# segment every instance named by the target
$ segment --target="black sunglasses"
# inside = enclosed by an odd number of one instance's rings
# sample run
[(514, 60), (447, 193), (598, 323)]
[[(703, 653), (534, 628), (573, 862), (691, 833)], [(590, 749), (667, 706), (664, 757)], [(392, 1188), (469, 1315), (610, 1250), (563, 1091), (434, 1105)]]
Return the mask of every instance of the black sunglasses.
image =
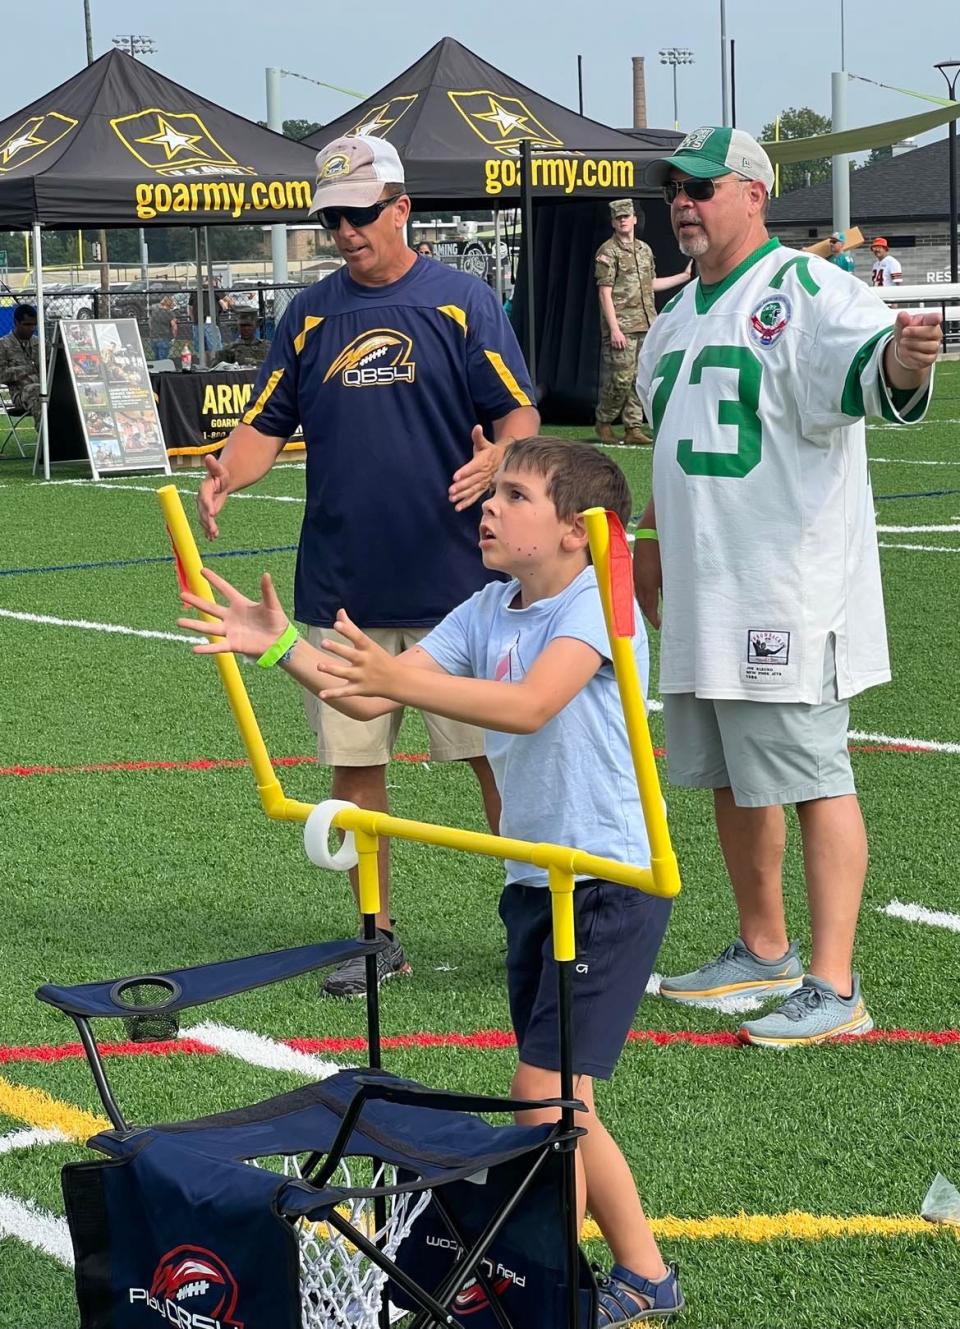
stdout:
[(675, 200), (679, 193), (683, 192), (691, 201), (698, 202), (708, 201), (714, 196), (717, 186), (713, 179), (705, 179), (691, 178), (682, 181), (668, 180), (662, 186), (664, 199), (669, 205)]
[(352, 228), (359, 228), (371, 225), (387, 207), (401, 197), (403, 193), (398, 193), (367, 207), (337, 207), (321, 208), (316, 215), (321, 228), (331, 231), (337, 231), (344, 217)]

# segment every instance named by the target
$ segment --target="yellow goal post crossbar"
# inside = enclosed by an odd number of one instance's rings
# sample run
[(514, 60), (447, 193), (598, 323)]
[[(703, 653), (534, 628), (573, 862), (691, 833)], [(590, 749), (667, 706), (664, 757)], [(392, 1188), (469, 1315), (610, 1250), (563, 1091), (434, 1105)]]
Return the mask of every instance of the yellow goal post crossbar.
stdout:
[[(548, 843), (533, 843), (483, 832), (419, 822), (359, 808), (341, 808), (331, 815), (331, 825), (354, 835), (358, 862), (360, 909), (363, 914), (378, 914), (380, 906), (377, 862), (381, 835), (498, 858), (522, 861), (547, 870), (552, 903), (554, 954), (558, 962), (575, 959), (573, 893), (576, 876), (607, 880), (662, 897), (673, 898), (681, 887), (674, 859), (673, 873), (629, 865), (576, 849)], [(305, 823), (316, 806), (286, 797), (277, 778), (234, 655), (223, 653), (213, 656), (254, 774), (263, 809), (270, 818)], [(201, 598), (214, 599), (211, 589), (203, 576), (201, 556), (175, 486), (162, 486), (157, 492), (175, 555), (180, 580)], [(666, 825), (651, 747), (650, 757), (656, 789), (655, 810)], [(646, 725), (641, 696), (640, 709)], [(651, 846), (655, 832), (650, 828)]]

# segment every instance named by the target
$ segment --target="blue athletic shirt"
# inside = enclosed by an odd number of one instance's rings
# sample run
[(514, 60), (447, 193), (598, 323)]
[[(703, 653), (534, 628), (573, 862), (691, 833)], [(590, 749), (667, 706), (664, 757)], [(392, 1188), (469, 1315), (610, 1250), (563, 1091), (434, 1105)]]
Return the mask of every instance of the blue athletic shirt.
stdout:
[[(523, 608), (512, 608), (520, 590), (518, 581), (489, 584), (452, 612), (419, 643), (448, 674), (494, 680), (506, 686), (522, 681), (536, 660), (555, 639), (567, 637), (587, 643), (604, 661), (583, 689), (536, 733), (520, 735), (485, 729), (485, 749), (502, 799), (501, 836), (560, 844), (641, 867), (650, 865), (650, 851), (633, 768), (622, 703), (609, 655), (610, 649), (594, 567), (588, 566), (559, 594)], [(519, 861), (506, 861), (506, 881), (546, 887), (547, 871)], [(633, 649), (645, 697), (648, 678), (648, 646), (637, 608)]]
[(265, 435), (287, 438), (302, 424), (306, 447), (306, 501), (296, 568), (295, 616), (304, 623), (329, 627), (341, 605), (361, 627), (431, 626), (490, 579), (478, 552), (479, 503), (457, 514), (447, 495), (454, 472), (473, 456), (471, 431), (478, 422), (489, 439), (492, 421), (533, 402), (534, 394), (516, 338), (493, 292), (478, 279), (420, 257), (400, 281), (372, 288), (353, 282), (345, 267), (298, 295), (289, 306), (255, 385), (253, 404), (242, 419)]

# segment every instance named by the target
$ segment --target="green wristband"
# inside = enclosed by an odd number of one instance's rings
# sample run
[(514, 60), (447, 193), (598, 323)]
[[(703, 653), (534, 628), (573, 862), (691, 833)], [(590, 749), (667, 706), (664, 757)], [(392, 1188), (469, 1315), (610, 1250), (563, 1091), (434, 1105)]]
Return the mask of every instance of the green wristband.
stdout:
[(256, 661), (257, 665), (263, 668), (270, 668), (283, 661), (286, 656), (290, 653), (299, 639), (299, 632), (291, 622), (284, 631), (276, 640)]
[(636, 528), (633, 533), (636, 539), (653, 540), (658, 541), (658, 533), (656, 529), (648, 528)]

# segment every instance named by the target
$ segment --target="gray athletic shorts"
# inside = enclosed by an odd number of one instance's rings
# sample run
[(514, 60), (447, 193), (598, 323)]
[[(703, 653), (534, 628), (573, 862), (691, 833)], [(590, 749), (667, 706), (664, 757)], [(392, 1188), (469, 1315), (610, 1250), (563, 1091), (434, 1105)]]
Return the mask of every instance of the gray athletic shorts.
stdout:
[(697, 788), (731, 788), (737, 806), (752, 807), (789, 804), (856, 793), (847, 744), (849, 704), (838, 700), (832, 643), (825, 654), (822, 700), (819, 704), (702, 699), (691, 693), (663, 695), (669, 782), (676, 785)]

